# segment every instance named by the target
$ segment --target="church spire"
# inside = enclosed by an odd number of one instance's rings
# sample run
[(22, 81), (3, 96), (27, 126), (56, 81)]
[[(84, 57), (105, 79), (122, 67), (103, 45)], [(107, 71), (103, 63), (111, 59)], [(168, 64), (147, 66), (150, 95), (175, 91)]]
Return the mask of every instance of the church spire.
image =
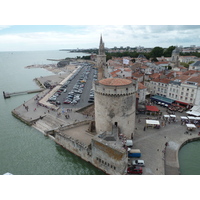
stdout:
[(100, 39), (99, 51), (99, 55), (105, 55), (104, 45), (102, 37), (102, 33)]

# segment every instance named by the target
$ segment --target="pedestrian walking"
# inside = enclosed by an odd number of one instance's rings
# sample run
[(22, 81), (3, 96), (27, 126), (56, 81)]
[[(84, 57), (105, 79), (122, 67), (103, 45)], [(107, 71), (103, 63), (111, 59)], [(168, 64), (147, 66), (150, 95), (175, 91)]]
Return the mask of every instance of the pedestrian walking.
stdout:
[(143, 130), (145, 131), (146, 129), (145, 125)]

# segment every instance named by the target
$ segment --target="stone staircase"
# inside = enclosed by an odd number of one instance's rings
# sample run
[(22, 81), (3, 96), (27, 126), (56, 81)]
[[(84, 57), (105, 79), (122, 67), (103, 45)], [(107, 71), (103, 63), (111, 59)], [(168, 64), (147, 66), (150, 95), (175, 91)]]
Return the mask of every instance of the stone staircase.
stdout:
[(62, 120), (51, 115), (47, 115), (42, 118), (44, 119), (40, 119), (32, 126), (43, 133), (45, 133), (45, 131), (46, 131), (58, 128), (59, 127), (62, 125), (64, 125), (66, 122)]

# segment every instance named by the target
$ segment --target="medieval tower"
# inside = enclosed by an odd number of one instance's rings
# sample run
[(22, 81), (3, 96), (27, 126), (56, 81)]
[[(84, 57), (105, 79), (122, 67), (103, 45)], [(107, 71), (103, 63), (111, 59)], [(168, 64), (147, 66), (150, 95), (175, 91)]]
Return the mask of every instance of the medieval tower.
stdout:
[(95, 122), (96, 130), (97, 134), (101, 134), (106, 132), (112, 134), (113, 132), (113, 128), (116, 127), (118, 128), (120, 133), (124, 134), (127, 138), (131, 139), (133, 137), (135, 128), (135, 104), (136, 98), (137, 84), (131, 80), (119, 78), (110, 78), (106, 79), (103, 79), (95, 83)]
[(135, 126), (135, 106), (137, 86), (137, 82), (134, 82), (131, 80), (120, 78), (109, 78), (105, 79), (103, 74), (106, 66), (106, 57), (104, 49), (104, 44), (102, 40), (102, 36), (101, 35), (99, 50), (99, 54), (97, 57), (98, 77), (98, 81), (94, 83), (95, 95), (95, 125), (97, 134), (107, 133), (113, 134), (113, 129), (116, 128), (128, 138), (132, 138), (134, 134)]
[(96, 64), (98, 69), (98, 80), (101, 80), (104, 76), (104, 69), (106, 65), (106, 57), (104, 45), (102, 38), (102, 35), (100, 38), (99, 51), (97, 56), (97, 60)]

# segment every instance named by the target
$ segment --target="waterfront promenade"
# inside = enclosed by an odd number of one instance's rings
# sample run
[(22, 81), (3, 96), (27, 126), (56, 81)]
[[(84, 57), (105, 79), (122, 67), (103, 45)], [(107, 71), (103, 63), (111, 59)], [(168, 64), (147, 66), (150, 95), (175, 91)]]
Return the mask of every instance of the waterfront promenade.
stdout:
[[(162, 125), (160, 129), (149, 128), (144, 131), (144, 128), (147, 117), (148, 118), (156, 119), (156, 116), (152, 116), (141, 114), (137, 115), (136, 120), (136, 128), (135, 135), (133, 141), (134, 148), (140, 148), (142, 156), (141, 159), (144, 159), (146, 167), (145, 166), (143, 170), (143, 174), (148, 175), (152, 174), (157, 175), (176, 175), (180, 174), (179, 167), (178, 153), (180, 148), (186, 141), (191, 140), (199, 139), (198, 132), (199, 134), (200, 129), (196, 128), (198, 129), (192, 131), (188, 131), (189, 134), (184, 134), (187, 130), (186, 125), (181, 125), (180, 116), (188, 116), (184, 112), (182, 113), (176, 112), (175, 114), (178, 121), (176, 122), (172, 122), (163, 127)], [(156, 106), (161, 110), (163, 115), (166, 114), (166, 109), (160, 106)], [(140, 124), (138, 122), (140, 118)], [(168, 144), (166, 147), (166, 142)]]
[[(148, 115), (140, 114), (136, 116), (136, 127), (135, 134), (133, 140), (133, 148), (140, 148), (142, 155), (141, 159), (145, 159), (145, 165), (146, 165), (143, 169), (143, 175), (163, 175), (168, 174), (175, 175), (179, 174), (179, 170), (178, 153), (179, 149), (184, 142), (192, 139), (199, 138), (198, 133), (199, 129), (189, 132), (189, 134), (184, 134), (186, 131), (186, 126), (181, 124), (180, 120), (180, 116), (186, 116), (186, 114), (177, 112), (176, 114), (178, 122), (173, 122), (165, 126), (158, 129), (149, 128), (144, 131), (145, 121), (146, 123), (146, 118), (151, 118), (156, 119), (156, 116), (152, 117)], [(81, 113), (77, 113), (75, 108), (70, 109), (64, 108), (66, 109), (58, 108), (52, 109), (48, 108), (48, 102), (46, 105), (44, 100), (46, 95), (50, 96), (54, 91), (49, 92), (49, 89), (47, 89), (33, 97), (33, 98), (26, 102), (22, 102), (22, 105), (14, 109), (13, 113), (19, 118), (31, 125), (35, 128), (44, 133), (49, 130), (55, 129), (63, 126), (86, 120), (94, 119), (90, 116), (82, 115)], [(57, 75), (48, 77), (41, 77), (39, 81), (43, 82), (48, 79), (57, 82), (58, 78), (61, 81), (65, 80), (68, 75), (66, 73), (62, 78)], [(83, 134), (77, 134), (76, 134), (76, 138), (80, 141), (84, 141)], [(166, 114), (166, 108), (158, 106), (158, 107), (162, 112), (163, 115)], [(38, 105), (36, 99), (41, 99), (44, 106)], [(73, 135), (73, 131), (77, 133), (77, 129), (72, 129), (70, 133)], [(64, 115), (69, 115), (68, 120)], [(166, 147), (166, 141), (169, 144)], [(28, 106), (28, 110), (26, 109)]]
[[(26, 102), (22, 102), (22, 104), (13, 110), (12, 113), (18, 118), (24, 122), (29, 125), (31, 125), (43, 133), (48, 130), (54, 129), (60, 126), (72, 124), (76, 122), (83, 121), (85, 120), (86, 116), (76, 112), (77, 109), (75, 108), (68, 109), (56, 106), (52, 104), (51, 104), (47, 101), (49, 97), (51, 97), (58, 89), (63, 84), (64, 84), (74, 71), (72, 69), (66, 73), (62, 73), (55, 75), (48, 76), (37, 78), (35, 79), (36, 83), (41, 86), (45, 83), (44, 82), (48, 81), (53, 85), (57, 85), (52, 90), (48, 89), (46, 89), (42, 92), (36, 95), (32, 98)], [(87, 118), (88, 120), (92, 119), (92, 117), (88, 116)], [(65, 115), (66, 115), (70, 116), (66, 119)], [(75, 66), (74, 69), (75, 71)]]

